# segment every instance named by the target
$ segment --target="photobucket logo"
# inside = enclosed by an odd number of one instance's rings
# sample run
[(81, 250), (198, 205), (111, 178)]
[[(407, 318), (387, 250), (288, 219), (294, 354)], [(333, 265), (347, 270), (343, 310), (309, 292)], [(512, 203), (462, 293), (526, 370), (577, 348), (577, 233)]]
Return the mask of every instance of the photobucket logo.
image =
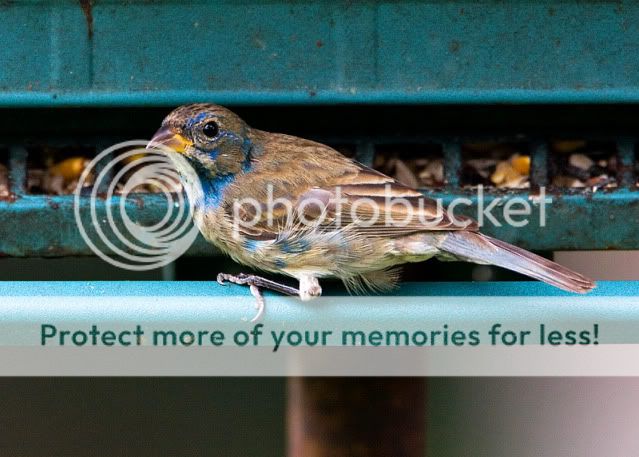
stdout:
[[(466, 228), (476, 220), (479, 227), (489, 224), (496, 227), (506, 225), (518, 228), (529, 225), (537, 210), (540, 228), (546, 226), (547, 205), (552, 202), (542, 186), (538, 194), (525, 198), (521, 196), (511, 196), (505, 197), (492, 195), (486, 198), (483, 186), (478, 186), (475, 198), (455, 197), (446, 206), (441, 198), (421, 198), (408, 189), (405, 196), (398, 195), (397, 188), (388, 183), (382, 191), (373, 196), (346, 195), (340, 185), (328, 190), (314, 189), (295, 200), (283, 197), (275, 197), (273, 185), (268, 183), (265, 202), (249, 197), (234, 201), (233, 209), (233, 235), (237, 239), (256, 225), (265, 225), (275, 231), (292, 227), (305, 228), (314, 228), (322, 226), (367, 228), (373, 226), (385, 229), (391, 235), (393, 228), (409, 227), (419, 231), (432, 229), (441, 230), (442, 226)], [(464, 207), (472, 219), (458, 215)], [(470, 207), (477, 211), (471, 215)]]
[[(108, 263), (127, 270), (140, 271), (150, 270), (164, 266), (183, 254), (191, 246), (199, 231), (192, 221), (193, 203), (202, 192), (200, 184), (190, 164), (174, 151), (161, 145), (155, 145), (153, 150), (146, 150), (147, 141), (135, 140), (117, 144), (108, 148), (95, 157), (83, 171), (75, 191), (74, 208), (75, 220), (83, 239), (93, 252)], [(131, 217), (129, 211), (145, 217), (144, 210), (136, 207), (134, 194), (141, 191), (152, 192), (165, 195), (166, 201), (166, 212), (160, 220), (146, 225)], [(177, 169), (191, 184), (188, 189), (189, 198), (184, 198)]]

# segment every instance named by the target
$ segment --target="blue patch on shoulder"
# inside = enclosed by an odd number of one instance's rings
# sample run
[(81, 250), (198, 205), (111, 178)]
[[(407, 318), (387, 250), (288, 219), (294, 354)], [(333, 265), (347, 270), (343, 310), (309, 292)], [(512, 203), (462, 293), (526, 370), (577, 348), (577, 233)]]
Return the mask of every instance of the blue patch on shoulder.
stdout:
[[(204, 206), (209, 209), (213, 209), (218, 208), (224, 196), (224, 191), (230, 184), (234, 182), (236, 178), (236, 174), (215, 175), (211, 175), (211, 171), (196, 163), (195, 168), (201, 183), (204, 196)], [(251, 154), (252, 143), (248, 139), (244, 139), (242, 145), (242, 149), (245, 156), (245, 160), (241, 172), (246, 173), (250, 171), (251, 162), (250, 158)], [(208, 152), (214, 160), (219, 154), (218, 148)], [(233, 137), (239, 139), (233, 135)]]
[(235, 175), (228, 174), (230, 175), (223, 175), (212, 178), (202, 179), (202, 188), (204, 195), (204, 200), (205, 206), (214, 208), (218, 207), (223, 197), (223, 193), (226, 187), (228, 187), (235, 179)]
[(281, 241), (280, 246), (283, 253), (290, 254), (295, 254), (302, 253), (308, 251), (310, 246), (308, 241), (301, 239), (302, 240), (286, 241), (288, 240)]
[(259, 247), (260, 242), (256, 240), (250, 239), (245, 239), (243, 242), (243, 247), (247, 250), (252, 252), (256, 251)]

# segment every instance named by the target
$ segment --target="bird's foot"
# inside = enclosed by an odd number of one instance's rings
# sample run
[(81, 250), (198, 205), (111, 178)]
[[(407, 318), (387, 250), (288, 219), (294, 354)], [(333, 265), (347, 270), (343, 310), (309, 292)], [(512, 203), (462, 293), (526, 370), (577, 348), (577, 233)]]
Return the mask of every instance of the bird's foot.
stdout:
[(300, 293), (299, 295), (302, 301), (308, 301), (321, 296), (322, 292), (322, 289), (317, 278), (313, 276), (304, 275), (299, 278), (300, 284)]
[(217, 282), (223, 286), (227, 281), (239, 285), (248, 285), (252, 294), (256, 300), (257, 315), (250, 322), (254, 322), (261, 318), (264, 313), (265, 305), (265, 300), (260, 289), (266, 289), (281, 293), (290, 296), (299, 296), (300, 293), (298, 289), (255, 275), (241, 273), (236, 275), (232, 275), (224, 273), (219, 273), (217, 277)]

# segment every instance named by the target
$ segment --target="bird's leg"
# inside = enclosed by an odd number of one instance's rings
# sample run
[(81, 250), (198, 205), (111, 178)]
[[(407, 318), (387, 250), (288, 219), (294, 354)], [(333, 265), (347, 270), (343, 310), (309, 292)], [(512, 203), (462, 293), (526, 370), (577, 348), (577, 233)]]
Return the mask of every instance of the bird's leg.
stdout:
[(279, 283), (260, 276), (250, 274), (240, 273), (237, 275), (232, 275), (224, 273), (220, 273), (217, 277), (217, 282), (223, 285), (225, 281), (240, 285), (251, 285), (281, 293), (290, 296), (298, 296), (300, 292), (296, 288)]
[(299, 277), (300, 290), (299, 291), (299, 296), (301, 300), (306, 301), (316, 298), (321, 296), (322, 290), (321, 286), (319, 284), (318, 280), (315, 276), (307, 275), (303, 275)]
[(261, 291), (262, 288), (278, 292), (290, 296), (301, 296), (300, 290), (256, 275), (241, 273), (237, 275), (232, 275), (224, 273), (220, 273), (217, 277), (217, 282), (223, 285), (226, 281), (240, 285), (249, 285), (252, 294), (256, 300), (256, 307), (258, 311), (256, 315), (250, 322), (258, 320), (264, 313), (265, 301)]

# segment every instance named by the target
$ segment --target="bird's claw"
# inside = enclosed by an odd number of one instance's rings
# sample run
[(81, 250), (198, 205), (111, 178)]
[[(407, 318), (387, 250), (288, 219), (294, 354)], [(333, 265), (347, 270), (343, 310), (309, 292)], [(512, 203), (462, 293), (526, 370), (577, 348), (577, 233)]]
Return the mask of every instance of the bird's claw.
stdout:
[(256, 282), (259, 282), (258, 277), (244, 273), (240, 273), (236, 275), (233, 275), (225, 273), (218, 273), (216, 280), (221, 285), (226, 285), (227, 283), (231, 283), (241, 285), (249, 285), (250, 291), (256, 300), (255, 307), (257, 310), (257, 314), (252, 318), (250, 322), (254, 322), (258, 320), (263, 316), (265, 308), (265, 300)]
[(235, 284), (242, 285), (250, 284), (252, 276), (244, 273), (241, 273), (237, 275), (233, 275), (225, 273), (219, 273), (217, 276), (217, 281), (220, 285), (224, 285), (228, 282)]
[(263, 316), (265, 308), (265, 300), (259, 288), (251, 283), (250, 290), (252, 294), (256, 300), (255, 307), (257, 311), (256, 315), (251, 319), (251, 323), (255, 322)]
[(221, 285), (226, 285), (226, 283), (231, 283), (239, 285), (248, 285), (252, 294), (256, 300), (256, 307), (258, 311), (257, 315), (250, 321), (253, 322), (259, 319), (264, 314), (265, 304), (265, 300), (260, 289), (268, 289), (290, 296), (300, 296), (300, 292), (298, 289), (252, 274), (241, 273), (234, 275), (220, 272), (217, 276), (217, 282)]

